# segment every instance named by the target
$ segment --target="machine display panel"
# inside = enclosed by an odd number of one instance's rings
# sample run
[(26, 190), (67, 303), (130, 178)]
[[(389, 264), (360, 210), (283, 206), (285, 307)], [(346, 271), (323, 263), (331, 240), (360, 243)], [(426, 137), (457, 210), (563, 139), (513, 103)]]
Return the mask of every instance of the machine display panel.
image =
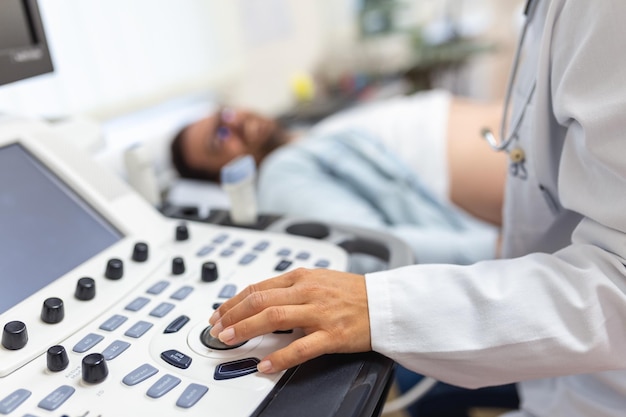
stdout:
[(4, 312), (71, 270), (121, 239), (123, 235), (57, 176), (46, 167), (21, 145), (17, 143), (0, 148), (0, 286), (0, 314)]

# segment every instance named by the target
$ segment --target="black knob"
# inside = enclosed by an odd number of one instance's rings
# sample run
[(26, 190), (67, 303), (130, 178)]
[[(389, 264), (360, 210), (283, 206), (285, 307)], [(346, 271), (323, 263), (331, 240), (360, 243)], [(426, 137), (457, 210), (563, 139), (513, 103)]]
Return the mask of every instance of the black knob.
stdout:
[(175, 275), (180, 275), (184, 273), (185, 271), (185, 265), (184, 261), (182, 257), (174, 257), (172, 261), (172, 274)]
[(56, 345), (49, 348), (47, 352), (47, 366), (50, 371), (54, 372), (58, 372), (66, 369), (69, 364), (69, 360), (67, 352), (63, 346), (59, 345)]
[(189, 239), (189, 232), (188, 228), (186, 224), (179, 224), (176, 228), (176, 233), (175, 235), (176, 241), (184, 241)]
[(4, 326), (2, 337), (2, 344), (6, 349), (13, 350), (18, 350), (22, 348), (27, 344), (28, 340), (28, 334), (26, 326), (23, 322), (19, 321), (11, 321)]
[(64, 304), (62, 299), (54, 297), (52, 297), (45, 300), (43, 304), (40, 317), (45, 323), (54, 324), (61, 322), (64, 318)]
[(96, 384), (101, 382), (105, 380), (108, 375), (108, 367), (105, 360), (104, 356), (100, 353), (93, 353), (84, 357), (82, 361), (82, 377), (85, 382), (92, 384)]
[(95, 280), (91, 278), (87, 277), (83, 277), (78, 280), (75, 292), (75, 298), (82, 301), (86, 301), (90, 300), (94, 298), (96, 294)]
[(218, 273), (217, 266), (215, 262), (210, 261), (202, 264), (201, 275), (201, 280), (204, 282), (212, 282), (218, 280)]
[(139, 242), (134, 245), (134, 247), (132, 256), (132, 260), (138, 262), (145, 262), (148, 258), (148, 245), (143, 242)]
[(112, 280), (118, 280), (122, 278), (124, 271), (123, 267), (123, 263), (120, 259), (112, 258), (107, 263), (105, 274), (105, 277)]

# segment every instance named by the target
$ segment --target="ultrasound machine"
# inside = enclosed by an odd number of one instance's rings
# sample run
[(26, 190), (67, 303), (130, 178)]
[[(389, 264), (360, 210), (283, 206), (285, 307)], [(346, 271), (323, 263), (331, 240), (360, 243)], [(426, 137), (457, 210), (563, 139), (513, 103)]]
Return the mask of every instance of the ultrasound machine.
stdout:
[[(349, 270), (351, 255), (359, 251), (383, 258), (393, 267), (413, 262), (411, 252), (394, 238), (361, 229), (283, 217), (264, 230), (231, 226), (214, 219), (191, 219), (182, 212), (165, 215), (136, 193), (121, 178), (95, 163), (89, 155), (71, 144), (46, 122), (5, 117), (0, 119), (0, 326), (2, 333), (0, 349), (0, 415), (28, 417), (225, 416), (364, 416), (379, 415), (393, 375), (393, 361), (378, 354), (326, 355), (274, 376), (256, 373), (258, 360), (302, 335), (300, 329), (289, 329), (255, 338), (232, 348), (207, 335), (208, 319), (215, 307), (249, 284), (298, 267)], [(36, 0), (3, 0), (0, 7), (0, 85), (53, 71)]]

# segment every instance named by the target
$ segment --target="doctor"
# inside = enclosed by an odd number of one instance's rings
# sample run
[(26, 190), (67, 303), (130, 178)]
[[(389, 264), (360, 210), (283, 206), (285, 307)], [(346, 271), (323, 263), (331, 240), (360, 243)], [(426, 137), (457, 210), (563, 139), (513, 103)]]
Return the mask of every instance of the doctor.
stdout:
[(325, 353), (376, 350), (415, 371), (455, 385), (479, 387), (520, 381), (521, 409), (509, 415), (519, 417), (620, 417), (626, 414), (626, 57), (622, 44), (626, 36), (626, 3), (622, 0), (530, 0), (526, 8), (527, 24), (522, 37), (519, 67), (513, 74), (511, 117), (501, 141), (492, 144), (509, 154), (510, 166), (506, 198), (502, 260), (481, 262), (470, 266), (418, 265), (364, 276), (324, 270), (296, 270), (250, 287), (222, 305), (210, 319), (214, 334), (230, 345), (278, 329), (302, 327), (307, 335), (261, 360), (259, 372), (274, 373)]

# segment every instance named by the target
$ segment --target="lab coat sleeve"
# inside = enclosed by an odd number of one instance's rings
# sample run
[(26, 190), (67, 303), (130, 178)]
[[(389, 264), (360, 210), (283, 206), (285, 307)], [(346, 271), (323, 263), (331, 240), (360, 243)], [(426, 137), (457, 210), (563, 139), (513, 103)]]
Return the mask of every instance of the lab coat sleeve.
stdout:
[(532, 254), (509, 260), (485, 261), (468, 267), (441, 265), (422, 265), (366, 275), (366, 279), (373, 349), (391, 357), (410, 369), (456, 385), (476, 387), (571, 374), (590, 373), (626, 368), (626, 200), (626, 132), (626, 56), (622, 51), (626, 3), (621, 1), (591, 2), (584, 0), (554, 1), (555, 24), (549, 34), (550, 58), (549, 87), (553, 102), (551, 111), (564, 138), (562, 152), (557, 157), (558, 199), (562, 207), (581, 214), (583, 219), (573, 232), (571, 244), (552, 254)]

